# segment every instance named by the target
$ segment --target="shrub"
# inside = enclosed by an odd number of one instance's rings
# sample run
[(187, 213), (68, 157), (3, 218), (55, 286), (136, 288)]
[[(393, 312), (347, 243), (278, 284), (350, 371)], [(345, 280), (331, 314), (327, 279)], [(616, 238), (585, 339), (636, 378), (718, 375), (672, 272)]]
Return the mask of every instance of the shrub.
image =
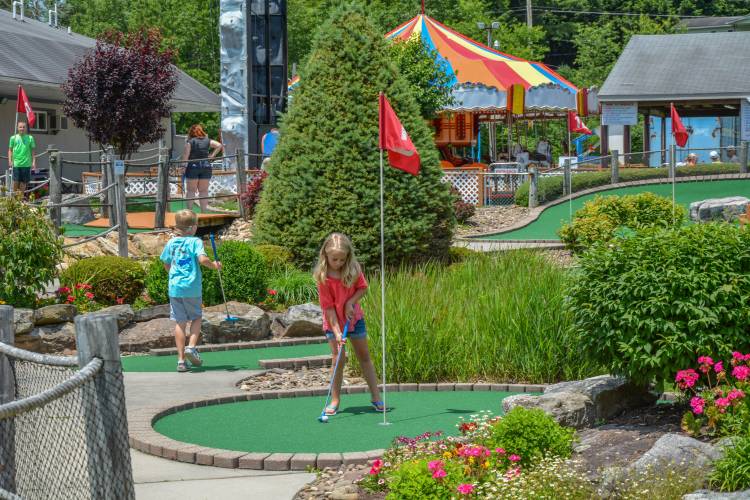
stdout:
[(460, 193), (454, 186), (451, 186), (451, 194), (454, 199), (454, 212), (456, 217), (456, 221), (461, 224), (466, 224), (475, 213), (476, 209), (474, 205), (469, 203), (464, 202)]
[(44, 291), (47, 284), (54, 280), (57, 273), (57, 266), (62, 258), (62, 239), (58, 237), (55, 230), (51, 224), (45, 210), (24, 204), (15, 197), (0, 197), (0, 302), (19, 307), (34, 307), (37, 294)]
[(627, 376), (639, 383), (663, 382), (694, 361), (695, 353), (708, 352), (727, 357), (733, 348), (742, 350), (750, 348), (750, 341), (746, 334), (750, 325), (750, 316), (746, 312), (750, 294), (750, 231), (724, 223), (711, 223), (686, 226), (671, 230), (645, 229), (633, 237), (613, 239), (610, 245), (597, 245), (581, 256), (577, 273), (568, 290), (568, 309), (574, 318), (578, 348), (583, 356), (601, 364), (612, 373)]
[[(238, 241), (223, 241), (218, 249), (219, 255), (222, 266), (222, 277), (227, 300), (234, 300), (251, 303), (258, 303), (267, 296), (268, 282), (267, 269), (265, 260), (262, 254), (254, 249), (249, 243)], [(204, 273), (207, 278), (215, 273)]]
[(474, 256), (482, 254), (481, 253), (466, 247), (457, 247), (453, 246), (449, 249), (448, 259), (450, 263), (457, 263), (462, 262)]
[(98, 302), (108, 305), (113, 305), (119, 303), (131, 303), (140, 296), (144, 288), (145, 272), (139, 263), (127, 258), (116, 256), (99, 256), (79, 260), (68, 268), (61, 276), (61, 282), (64, 286), (71, 287), (83, 283), (91, 285), (92, 291)]
[(744, 490), (750, 488), (750, 435), (746, 435), (733, 438), (731, 444), (725, 447), (724, 454), (722, 458), (715, 462), (713, 471), (710, 476), (710, 482), (712, 486), (723, 491), (733, 491)]
[(442, 171), (430, 128), (421, 116), (413, 91), (392, 62), (388, 43), (372, 23), (361, 6), (347, 4), (336, 9), (315, 37), (310, 54), (301, 71), (301, 83), (281, 124), (281, 138), (269, 167), (269, 174), (255, 215), (254, 238), (256, 242), (283, 245), (292, 251), (296, 263), (307, 268), (314, 260), (325, 237), (334, 230), (351, 236), (362, 263), (374, 267), (379, 263), (380, 239), (378, 124), (378, 92), (384, 91), (419, 152), (422, 167), (417, 177), (385, 165), (385, 250), (390, 264), (446, 257), (451, 242), (455, 221), (449, 187), (441, 181)]
[(276, 301), (281, 304), (287, 306), (302, 304), (312, 302), (317, 302), (318, 298), (317, 291), (317, 285), (312, 277), (311, 273), (301, 271), (292, 268), (288, 268), (270, 278), (268, 287), (276, 292)]
[(505, 449), (506, 453), (520, 455), (522, 466), (529, 466), (545, 457), (559, 457), (566, 458), (571, 456), (574, 432), (572, 429), (563, 427), (541, 409), (528, 409), (521, 407), (514, 408), (495, 424), (489, 442), (489, 447)]
[(260, 197), (264, 184), (264, 182), (269, 173), (264, 170), (249, 183), (247, 185), (245, 192), (240, 195), (240, 202), (244, 206), (246, 217), (250, 218), (254, 217), (255, 209), (260, 199)]
[[(168, 289), (168, 273), (160, 259), (157, 257), (151, 261), (148, 267), (145, 282), (145, 287), (150, 300), (157, 304), (165, 304), (169, 302)], [(202, 286), (203, 298), (202, 303), (207, 306), (210, 306), (222, 303), (222, 298), (218, 276), (215, 270), (202, 267)], [(213, 255), (211, 250), (207, 248), (208, 257), (213, 259)]]
[(581, 464), (575, 463), (556, 457), (550, 457), (542, 460), (530, 469), (522, 469), (520, 480), (509, 480), (506, 474), (496, 473), (484, 480), (477, 488), (478, 497), (496, 500), (527, 499), (554, 499), (563, 498), (571, 500), (589, 500), (593, 498), (598, 498), (596, 494), (596, 486), (582, 470)]
[(650, 227), (672, 227), (681, 225), (686, 213), (682, 205), (673, 206), (670, 199), (647, 192), (632, 195), (596, 197), (592, 200), (585, 202), (584, 206), (575, 213), (572, 224), (564, 224), (559, 232), (561, 239), (569, 249), (579, 252), (585, 250), (597, 242), (607, 242), (614, 237), (618, 229), (625, 228), (632, 230), (638, 230)]
[[(595, 187), (604, 186), (611, 183), (611, 174), (609, 170), (577, 173), (573, 172), (571, 181), (573, 193)], [(693, 167), (677, 167), (677, 177), (739, 173), (739, 166), (735, 164), (703, 164)], [(555, 200), (563, 196), (563, 176), (552, 176), (550, 177), (543, 177), (538, 180), (537, 191), (539, 203), (544, 204)], [(651, 179), (667, 178), (668, 174), (666, 166), (658, 168), (626, 168), (620, 170), (620, 182), (626, 182)], [(528, 206), (529, 182), (525, 182), (517, 190), (515, 196), (515, 204), (521, 206)]]
[(463, 473), (461, 465), (451, 461), (440, 462), (443, 464), (442, 469), (445, 473), (445, 477), (433, 478), (434, 471), (430, 470), (430, 460), (424, 459), (416, 459), (401, 464), (392, 474), (389, 479), (389, 490), (386, 499), (416, 499), (420, 498), (429, 499), (435, 499), (450, 498), (455, 495), (458, 485), (463, 482)]
[(265, 244), (266, 245), (255, 245), (254, 248), (258, 252), (265, 258), (266, 264), (272, 275), (273, 274), (282, 271), (292, 263), (292, 253), (286, 248), (281, 246)]

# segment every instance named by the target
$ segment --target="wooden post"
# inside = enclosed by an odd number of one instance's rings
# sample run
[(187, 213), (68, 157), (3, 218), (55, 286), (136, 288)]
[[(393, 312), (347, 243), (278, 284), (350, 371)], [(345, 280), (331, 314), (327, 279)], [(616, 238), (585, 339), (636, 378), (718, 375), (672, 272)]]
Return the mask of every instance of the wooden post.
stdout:
[(157, 170), (157, 196), (155, 210), (155, 228), (162, 228), (166, 227), (165, 222), (166, 212), (168, 212), (169, 184), (169, 161), (168, 152), (164, 147), (159, 147), (159, 158)]
[(126, 177), (124, 171), (115, 174), (116, 187), (115, 188), (115, 195), (117, 202), (115, 206), (117, 215), (118, 233), (118, 254), (122, 257), (128, 257), (128, 230), (127, 219), (126, 184)]
[(532, 165), (529, 169), (530, 182), (529, 193), (529, 208), (534, 208), (538, 206), (538, 202), (537, 181), (538, 183), (537, 167)]
[(59, 232), (62, 223), (61, 216), (62, 208), (54, 205), (59, 205), (62, 201), (62, 171), (61, 156), (58, 150), (52, 145), (48, 146), (49, 160), (49, 200), (53, 207), (49, 209), (50, 218)]
[(631, 162), (630, 163), (631, 144), (631, 125), (624, 125), (623, 130), (623, 165), (628, 166)]
[(747, 141), (741, 141), (740, 146), (739, 158), (740, 162), (740, 173), (748, 173), (748, 168), (749, 152), (750, 143)]
[(477, 170), (477, 206), (481, 207), (485, 205), (486, 183), (484, 174), (481, 170)]
[(616, 150), (612, 150), (611, 155), (611, 162), (610, 160), (611, 168), (611, 184), (615, 184), (619, 183), (619, 152)]
[[(600, 129), (601, 133), (600, 142), (601, 156), (606, 157), (609, 153), (609, 148), (608, 125), (601, 125)], [(607, 162), (606, 158), (602, 158), (600, 164), (600, 168), (607, 168)]]
[[(86, 414), (84, 419), (89, 461), (89, 470), (101, 472), (90, 475), (92, 497), (98, 498), (105, 494), (111, 498), (134, 499), (134, 493), (130, 455), (128, 443), (128, 431), (122, 369), (120, 358), (117, 321), (115, 315), (105, 314), (89, 314), (76, 316), (75, 320), (76, 338), (79, 366), (83, 367), (96, 357), (103, 361), (103, 366), (95, 378), (95, 404), (82, 405)], [(103, 427), (104, 432), (99, 432), (98, 425)]]
[(563, 196), (572, 194), (571, 191), (571, 171), (570, 158), (565, 158), (563, 165)]
[(236, 149), (237, 158), (236, 159), (236, 185), (237, 189), (239, 213), (241, 217), (245, 218), (247, 215), (241, 202), (239, 202), (239, 196), (245, 191), (247, 183), (246, 176), (246, 166), (244, 149)]
[[(16, 492), (15, 477), (15, 428), (13, 419), (0, 420), (0, 470), (0, 489), (12, 492)], [(15, 379), (10, 360), (0, 352), (0, 405), (8, 403), (15, 399)], [(6, 305), (0, 305), (0, 342), (10, 345), (14, 345), (14, 308)]]
[(650, 167), (650, 154), (647, 152), (651, 150), (650, 131), (650, 115), (646, 114), (644, 117), (643, 142), (643, 149), (644, 153), (642, 159), (642, 160), (646, 167)]
[(661, 159), (660, 166), (663, 166), (666, 162), (666, 156), (667, 158), (666, 152), (668, 148), (666, 144), (667, 140), (666, 127), (666, 114), (661, 117), (661, 126), (660, 130), (661, 138)]

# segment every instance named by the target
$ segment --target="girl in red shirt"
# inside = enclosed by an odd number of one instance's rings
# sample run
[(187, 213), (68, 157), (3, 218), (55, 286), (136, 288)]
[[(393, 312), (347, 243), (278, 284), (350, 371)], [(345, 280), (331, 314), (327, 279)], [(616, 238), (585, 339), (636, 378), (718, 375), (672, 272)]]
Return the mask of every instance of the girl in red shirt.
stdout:
[[(385, 411), (377, 383), (374, 366), (369, 354), (364, 317), (359, 301), (366, 292), (368, 285), (360, 266), (354, 254), (352, 243), (347, 236), (340, 233), (332, 233), (326, 239), (321, 248), (318, 262), (314, 271), (314, 277), (317, 284), (320, 304), (323, 314), (323, 329), (328, 339), (332, 354), (334, 366), (340, 349), (346, 342), (342, 339), (344, 323), (349, 320), (349, 327), (347, 337), (351, 342), (363, 373), (371, 393), (371, 404), (376, 411)], [(340, 369), (335, 375), (330, 403), (325, 410), (325, 414), (331, 416), (337, 413), (340, 400), (340, 392), (344, 370)], [(340, 362), (342, 367), (346, 365), (346, 352), (344, 351)]]

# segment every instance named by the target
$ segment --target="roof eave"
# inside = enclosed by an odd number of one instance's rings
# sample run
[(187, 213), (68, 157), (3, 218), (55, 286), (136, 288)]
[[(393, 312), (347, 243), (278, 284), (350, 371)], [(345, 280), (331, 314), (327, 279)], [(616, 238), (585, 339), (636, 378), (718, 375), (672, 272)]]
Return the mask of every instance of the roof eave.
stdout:
[(599, 93), (599, 100), (601, 103), (610, 102), (640, 102), (669, 101), (671, 100), (678, 101), (704, 100), (709, 99), (715, 100), (740, 99), (750, 96), (750, 92), (744, 93), (701, 94), (683, 94), (679, 95), (669, 94), (643, 95), (629, 95), (603, 94)]

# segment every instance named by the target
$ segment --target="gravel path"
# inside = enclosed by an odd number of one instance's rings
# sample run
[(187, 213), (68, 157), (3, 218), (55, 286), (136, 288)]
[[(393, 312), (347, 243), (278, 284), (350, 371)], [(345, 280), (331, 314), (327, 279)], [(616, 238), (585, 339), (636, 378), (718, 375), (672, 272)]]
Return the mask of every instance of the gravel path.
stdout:
[(479, 234), (497, 232), (514, 224), (524, 218), (529, 214), (529, 208), (512, 205), (507, 206), (477, 207), (475, 215), (470, 218), (467, 224), (457, 226), (455, 237), (466, 237)]

